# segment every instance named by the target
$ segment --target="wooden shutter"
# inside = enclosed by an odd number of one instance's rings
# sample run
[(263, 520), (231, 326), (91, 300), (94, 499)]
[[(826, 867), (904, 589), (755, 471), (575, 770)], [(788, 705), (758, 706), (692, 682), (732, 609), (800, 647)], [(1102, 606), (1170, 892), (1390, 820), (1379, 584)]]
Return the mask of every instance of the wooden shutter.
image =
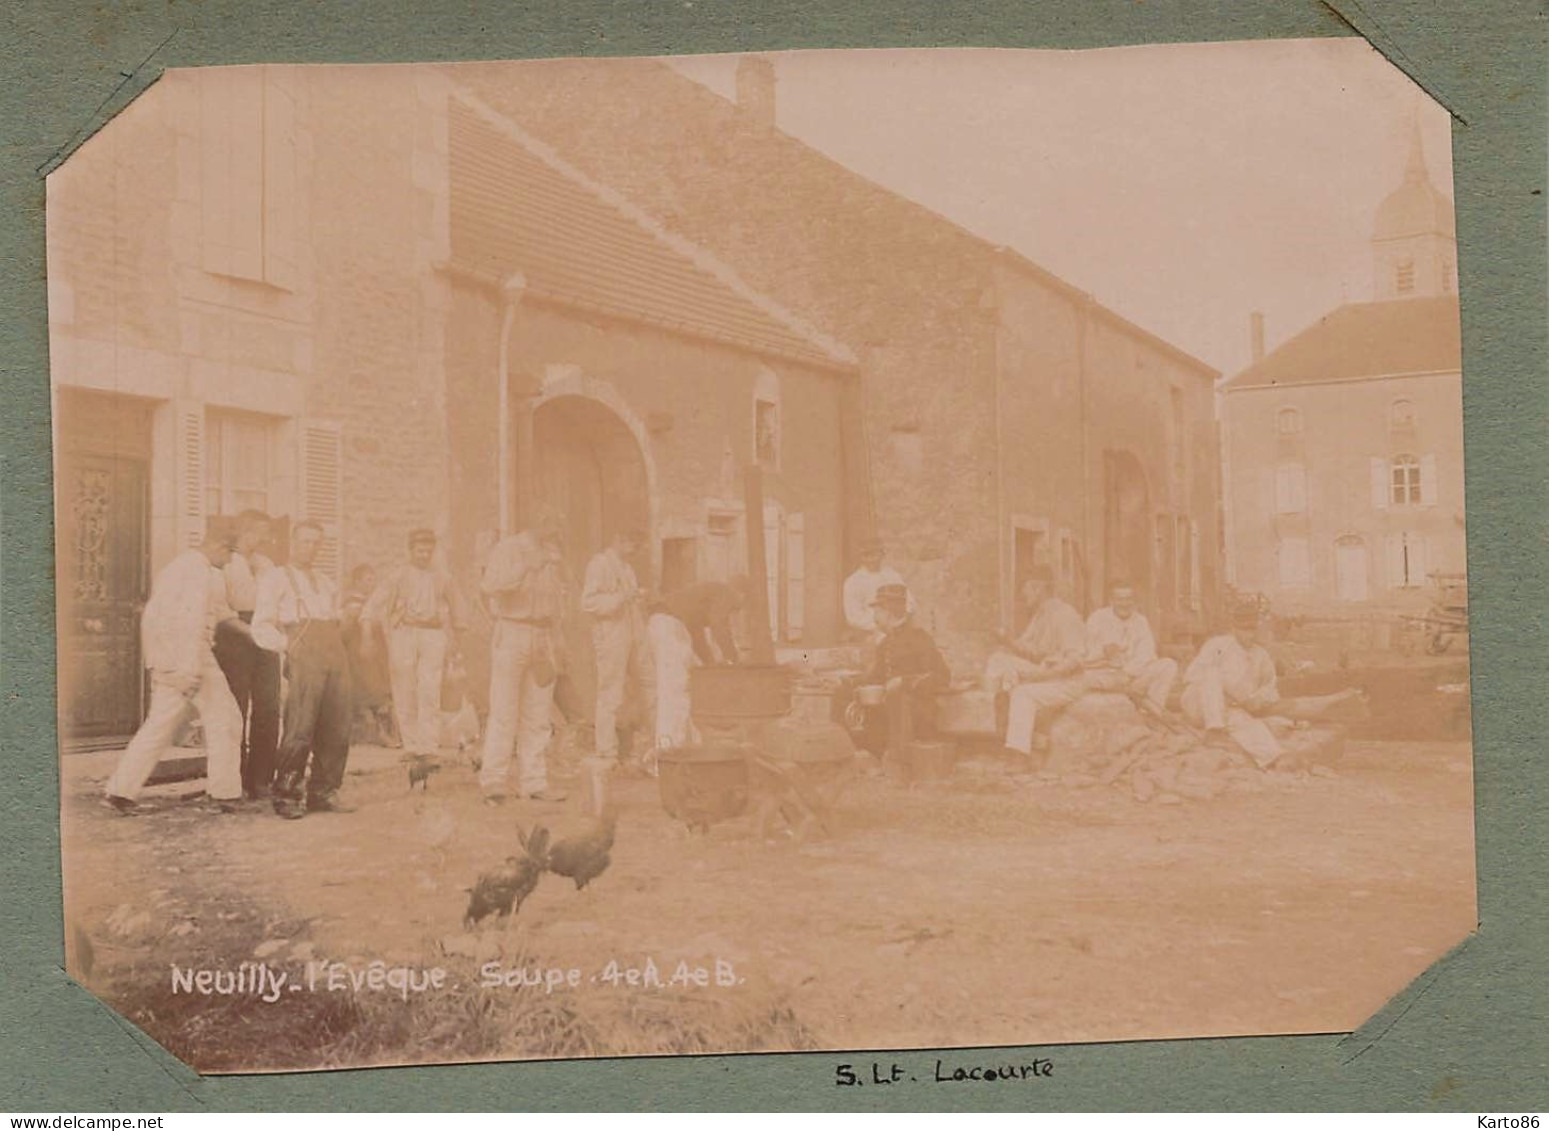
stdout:
[(206, 524), (205, 411), (203, 404), (180, 402), (175, 405), (176, 421), (176, 482), (177, 494), (175, 526), (177, 542), (180, 547), (197, 547), (203, 542)]
[(804, 514), (796, 513), (786, 518), (786, 635), (788, 640), (798, 642), (803, 639), (804, 623), (805, 551), (804, 546)]
[(299, 229), (295, 124), (295, 68), (283, 66), (268, 66), (264, 69), (262, 149), (263, 206), (263, 280), (277, 287), (295, 290), (299, 280)]
[(323, 537), (316, 560), (316, 569), (331, 577), (337, 584), (340, 579), (342, 532), (342, 439), (339, 424), (307, 420), (301, 425), (300, 480), (301, 518), (322, 525)]
[(1436, 458), (1434, 454), (1429, 454), (1422, 457), (1420, 461), (1420, 503), (1425, 506), (1435, 506), (1437, 501)]
[(1391, 489), (1391, 469), (1387, 461), (1378, 457), (1371, 457), (1370, 462), (1371, 490), (1372, 506), (1377, 509), (1388, 509)]
[(1195, 611), (1199, 611), (1201, 607), (1202, 584), (1200, 574), (1200, 532), (1198, 523), (1190, 519), (1189, 524), (1189, 545), (1191, 586), (1189, 596), (1190, 608)]
[(765, 556), (766, 577), (771, 639), (780, 640), (781, 610), (780, 590), (781, 560), (781, 515), (777, 506), (766, 505), (764, 510)]
[(200, 75), (200, 197), (203, 261), (206, 271), (250, 279), (263, 278), (263, 105), (262, 70), (254, 67), (211, 68)]

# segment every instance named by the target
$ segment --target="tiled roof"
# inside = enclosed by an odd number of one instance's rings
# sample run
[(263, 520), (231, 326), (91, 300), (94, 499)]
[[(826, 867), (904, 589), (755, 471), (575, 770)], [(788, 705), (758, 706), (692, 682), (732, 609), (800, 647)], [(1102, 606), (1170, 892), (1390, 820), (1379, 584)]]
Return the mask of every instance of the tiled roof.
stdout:
[(496, 279), (520, 272), (530, 296), (827, 368), (853, 368), (854, 358), (848, 351), (743, 284), (729, 269), (680, 237), (668, 233), (621, 198), (572, 169), (551, 150), (487, 109), (459, 96), (450, 104), (451, 258), (456, 267)]
[(1456, 296), (1439, 296), (1347, 305), (1337, 308), (1228, 381), (1225, 389), (1302, 384), (1401, 374), (1459, 371), (1461, 367), (1460, 312)]

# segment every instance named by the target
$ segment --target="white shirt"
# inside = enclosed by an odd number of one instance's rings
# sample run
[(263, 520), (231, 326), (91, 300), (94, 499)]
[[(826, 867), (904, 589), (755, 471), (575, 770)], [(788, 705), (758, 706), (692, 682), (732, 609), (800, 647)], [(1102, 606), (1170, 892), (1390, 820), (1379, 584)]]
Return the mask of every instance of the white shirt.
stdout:
[(268, 572), (275, 568), (273, 562), (264, 555), (255, 553), (249, 557), (235, 551), (224, 569), (227, 599), (232, 608), (239, 612), (253, 612), (256, 607), (258, 581)]
[[(884, 585), (905, 585), (902, 576), (891, 567), (884, 565), (880, 570), (872, 571), (863, 566), (856, 569), (846, 580), (843, 587), (843, 600), (846, 622), (852, 628), (866, 632), (875, 631), (875, 610), (871, 606), (879, 589)], [(913, 593), (909, 592), (907, 600), (908, 612), (913, 613), (916, 609)]]
[(611, 547), (593, 556), (587, 567), (581, 597), (582, 611), (600, 619), (609, 619), (620, 614), (639, 591), (637, 579), (632, 567), (620, 557), (616, 550)]
[(339, 608), (336, 587), (328, 577), (294, 566), (284, 566), (269, 570), (259, 582), (252, 627), (253, 640), (262, 648), (283, 654), (288, 644), (287, 632), (309, 620), (338, 620)]
[(1110, 606), (1094, 610), (1086, 622), (1087, 656), (1088, 661), (1103, 661), (1105, 648), (1109, 645), (1118, 645), (1120, 652), (1116, 667), (1130, 675), (1139, 675), (1148, 663), (1156, 659), (1155, 640), (1146, 617), (1137, 611), (1132, 613), (1127, 619), (1120, 618)]
[(198, 675), (206, 653), (212, 648), (215, 625), (236, 615), (226, 601), (224, 578), (200, 549), (188, 549), (179, 554), (158, 574), (142, 616), (141, 633), (145, 665), (154, 671)]
[(1208, 639), (1183, 676), (1186, 684), (1201, 682), (1212, 671), (1219, 673), (1222, 686), (1230, 702), (1255, 709), (1269, 706), (1279, 700), (1273, 661), (1265, 649), (1256, 644), (1245, 649), (1231, 632)]

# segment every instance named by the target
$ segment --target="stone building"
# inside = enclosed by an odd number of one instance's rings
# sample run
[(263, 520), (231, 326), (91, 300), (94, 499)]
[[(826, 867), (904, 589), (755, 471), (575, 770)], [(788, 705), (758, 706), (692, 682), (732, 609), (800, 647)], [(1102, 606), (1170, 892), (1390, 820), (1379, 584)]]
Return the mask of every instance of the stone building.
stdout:
[(783, 641), (824, 645), (837, 637), (848, 494), (841, 406), (858, 379), (851, 353), (754, 291), (712, 255), (667, 232), (432, 68), (270, 66), (170, 72), (50, 176), (47, 188), (51, 366), (54, 385), (62, 734), (68, 742), (110, 743), (135, 729), (145, 696), (138, 647), (138, 615), (156, 571), (214, 520), (251, 508), (324, 524), (324, 569), (399, 561), (408, 529), (437, 528), (455, 574), (471, 585), (479, 552), (545, 496), (569, 515), (572, 571), (620, 525), (640, 525), (651, 538), (640, 572), (667, 585), (744, 570), (743, 467), (763, 468), (772, 626)]
[(1053, 566), (1078, 605), (1098, 603), (1108, 578), (1132, 578), (1154, 623), (1171, 639), (1189, 639), (1207, 629), (1220, 593), (1219, 470), (1214, 400), (1216, 372), (1008, 248), (997, 246), (865, 178), (777, 128), (775, 76), (768, 61), (750, 57), (739, 65), (736, 100), (727, 100), (652, 59), (449, 65), (441, 72), (638, 206), (667, 229), (717, 254), (754, 286), (855, 352), (862, 368), (845, 450), (866, 456), (846, 463), (852, 504), (870, 500), (846, 529), (848, 561), (857, 538), (874, 529), (919, 597), (922, 618), (944, 643), (957, 673), (975, 671), (996, 634), (1018, 626), (1017, 579), (1035, 561)]
[(1223, 386), (1230, 575), (1237, 589), (1266, 595), (1278, 612), (1339, 620), (1379, 619), (1390, 625), (1423, 613), (1434, 595), (1431, 574), (1465, 572), (1464, 490), (1460, 329), (1452, 201), (1430, 183), (1418, 131), (1414, 132), (1402, 184), (1378, 206), (1372, 233), (1374, 301), (1342, 305), (1264, 356), (1261, 325), (1255, 334), (1257, 359)]

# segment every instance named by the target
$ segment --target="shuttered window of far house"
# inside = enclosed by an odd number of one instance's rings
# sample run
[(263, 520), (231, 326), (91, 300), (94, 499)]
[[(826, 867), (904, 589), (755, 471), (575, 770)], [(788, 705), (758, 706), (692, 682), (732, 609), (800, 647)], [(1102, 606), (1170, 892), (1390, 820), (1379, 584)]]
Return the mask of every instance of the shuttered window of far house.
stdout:
[(1428, 584), (1429, 570), (1429, 545), (1423, 536), (1409, 532), (1387, 536), (1386, 545), (1388, 586), (1395, 589), (1420, 587)]
[(1301, 463), (1283, 463), (1277, 466), (1275, 474), (1275, 482), (1276, 514), (1302, 514), (1307, 508), (1306, 491), (1306, 469)]
[(1372, 505), (1377, 508), (1420, 506), (1435, 506), (1437, 502), (1437, 463), (1434, 455), (1428, 454), (1418, 458), (1412, 455), (1399, 455), (1390, 460), (1373, 457), (1371, 463)]
[(1287, 538), (1280, 541), (1277, 548), (1277, 562), (1280, 587), (1284, 589), (1304, 589), (1310, 586), (1310, 562), (1308, 540), (1301, 538)]
[(1413, 260), (1404, 260), (1397, 263), (1395, 284), (1397, 294), (1408, 294), (1414, 292), (1415, 282), (1415, 266)]
[(342, 505), (342, 442), (340, 426), (335, 423), (309, 420), (302, 423), (300, 430), (299, 475), (299, 518), (317, 523), (322, 527), (323, 535), (314, 566), (338, 583), (340, 578), (343, 512)]

